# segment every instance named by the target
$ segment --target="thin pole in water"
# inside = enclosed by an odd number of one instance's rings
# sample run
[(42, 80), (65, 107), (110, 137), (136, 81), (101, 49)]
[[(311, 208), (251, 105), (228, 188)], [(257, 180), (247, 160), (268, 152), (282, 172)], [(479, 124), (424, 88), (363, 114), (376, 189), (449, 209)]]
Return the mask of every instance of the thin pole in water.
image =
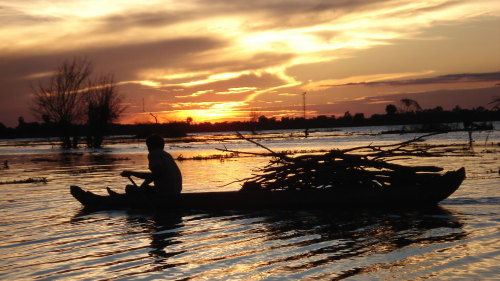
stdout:
[(306, 92), (303, 92), (303, 113), (305, 129), (305, 136), (307, 139), (308, 135), (308, 130), (306, 116)]

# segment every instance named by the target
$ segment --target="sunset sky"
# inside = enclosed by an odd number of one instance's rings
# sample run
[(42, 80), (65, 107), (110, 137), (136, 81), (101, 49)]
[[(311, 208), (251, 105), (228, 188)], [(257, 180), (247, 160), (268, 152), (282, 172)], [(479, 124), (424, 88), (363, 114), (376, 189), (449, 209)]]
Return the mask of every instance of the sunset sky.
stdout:
[(93, 62), (95, 74), (114, 73), (127, 108), (120, 121), (124, 123), (153, 122), (150, 113), (156, 114), (161, 122), (184, 120), (189, 116), (196, 122), (246, 120), (252, 111), (268, 117), (293, 117), (302, 115), (302, 93), (306, 92), (307, 114), (311, 117), (317, 115), (343, 115), (345, 111), (362, 112), (369, 116), (374, 113), (384, 113), (386, 104), (397, 104), (403, 96), (417, 100), (424, 109), (442, 105), (446, 110), (458, 105), (464, 108), (484, 106), (500, 95), (500, 0), (440, 1), (377, 1), (373, 0), (301, 1), (196, 0), (174, 1), (132, 0), (110, 1), (70, 1), (0, 0), (0, 122), (10, 127), (16, 126), (18, 117), (22, 116), (28, 121), (35, 121), (30, 109), (31, 85), (50, 76), (60, 62), (75, 56), (86, 56)]

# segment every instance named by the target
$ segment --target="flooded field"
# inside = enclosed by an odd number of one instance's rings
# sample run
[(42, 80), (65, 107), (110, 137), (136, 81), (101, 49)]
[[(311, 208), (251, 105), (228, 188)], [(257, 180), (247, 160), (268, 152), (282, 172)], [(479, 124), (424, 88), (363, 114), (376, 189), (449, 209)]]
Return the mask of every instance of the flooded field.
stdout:
[[(500, 270), (500, 131), (474, 132), (474, 146), (471, 155), (434, 158), (406, 159), (403, 163), (441, 166), (448, 170), (466, 167), (467, 178), (458, 191), (435, 208), (423, 210), (401, 210), (389, 211), (356, 209), (273, 211), (268, 210), (212, 212), (198, 212), (191, 210), (168, 212), (111, 211), (83, 212), (81, 205), (69, 195), (69, 186), (75, 184), (104, 195), (106, 186), (121, 192), (129, 180), (118, 175), (123, 169), (147, 170), (147, 152), (145, 144), (133, 139), (115, 138), (100, 150), (79, 149), (62, 151), (46, 140), (0, 140), (0, 235), (0, 280), (333, 280), (348, 279), (357, 280), (399, 280), (440, 279), (486, 280), (496, 279)], [(229, 134), (200, 134), (168, 141), (166, 148), (178, 161), (184, 180), (183, 192), (238, 190), (242, 184), (235, 181), (251, 176), (252, 172), (268, 163), (269, 157), (232, 157), (216, 149), (264, 152), (260, 147)], [(378, 134), (388, 128), (366, 127), (315, 131), (306, 139), (301, 131), (271, 131), (249, 136), (275, 151), (318, 152), (361, 145), (394, 143), (414, 138), (417, 134)], [(425, 140), (429, 143), (453, 143), (466, 144), (469, 140), (466, 131), (436, 135)]]

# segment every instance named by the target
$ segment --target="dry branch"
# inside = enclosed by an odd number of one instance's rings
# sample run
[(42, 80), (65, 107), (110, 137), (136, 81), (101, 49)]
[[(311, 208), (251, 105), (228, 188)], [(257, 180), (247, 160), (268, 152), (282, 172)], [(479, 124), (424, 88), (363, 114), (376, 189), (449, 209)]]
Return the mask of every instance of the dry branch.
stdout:
[(238, 132), (238, 136), (268, 151), (267, 153), (244, 152), (225, 149), (218, 149), (225, 152), (266, 156), (272, 157), (268, 165), (261, 169), (251, 177), (240, 181), (255, 183), (265, 190), (295, 190), (341, 188), (371, 188), (390, 187), (400, 182), (414, 179), (431, 178), (436, 176), (444, 169), (436, 166), (406, 166), (389, 162), (413, 157), (436, 157), (448, 155), (458, 149), (440, 145), (417, 145), (417, 143), (422, 142), (424, 138), (435, 135), (435, 133), (422, 136), (415, 139), (394, 144), (376, 146), (372, 145), (355, 147), (346, 149), (335, 149), (323, 154), (308, 154), (296, 156), (276, 152), (259, 143), (244, 137)]

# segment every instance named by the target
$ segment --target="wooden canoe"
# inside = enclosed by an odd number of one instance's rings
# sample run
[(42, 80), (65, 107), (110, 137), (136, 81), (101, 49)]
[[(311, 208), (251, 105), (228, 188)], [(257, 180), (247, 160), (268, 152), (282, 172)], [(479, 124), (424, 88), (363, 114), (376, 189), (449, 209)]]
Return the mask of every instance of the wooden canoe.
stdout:
[(131, 196), (126, 194), (104, 195), (98, 195), (76, 186), (71, 186), (70, 193), (87, 209), (95, 210), (110, 209), (151, 209), (155, 210), (166, 209), (209, 210), (251, 209), (274, 208), (333, 208), (341, 206), (360, 208), (367, 207), (422, 206), (435, 205), (448, 197), (458, 189), (465, 177), (465, 168), (454, 171), (449, 171), (444, 174), (426, 175), (420, 180), (414, 180), (399, 186), (371, 188), (365, 188), (347, 187), (324, 190), (282, 191), (245, 191), (186, 193), (181, 193), (178, 198), (161, 198), (156, 194), (143, 194)]

